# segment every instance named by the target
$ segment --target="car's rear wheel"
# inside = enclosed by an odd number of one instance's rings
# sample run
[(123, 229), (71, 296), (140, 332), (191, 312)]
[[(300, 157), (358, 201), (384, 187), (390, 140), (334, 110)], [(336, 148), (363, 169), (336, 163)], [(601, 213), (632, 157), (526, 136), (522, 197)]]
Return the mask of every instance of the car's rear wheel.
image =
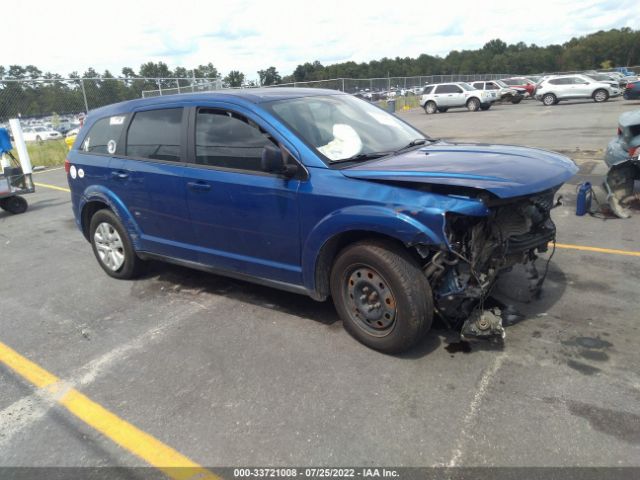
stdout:
[(142, 271), (143, 261), (136, 254), (126, 231), (118, 217), (111, 210), (103, 209), (95, 213), (91, 219), (90, 226), (90, 239), (93, 250), (99, 264), (109, 276), (120, 279), (130, 279), (138, 275)]
[(542, 101), (545, 106), (549, 106), (554, 105), (557, 103), (557, 99), (555, 95), (550, 93), (543, 95)]
[(597, 103), (606, 102), (609, 98), (609, 94), (606, 90), (602, 89), (599, 89), (594, 92), (593, 96), (593, 100)]
[(11, 197), (0, 199), (0, 208), (10, 213), (15, 214), (20, 214), (26, 212), (28, 208), (28, 203), (23, 197), (19, 196), (11, 196)]
[(425, 104), (424, 109), (426, 114), (433, 114), (437, 112), (438, 110), (437, 106), (434, 101), (429, 101)]
[(385, 242), (365, 241), (348, 246), (338, 255), (331, 272), (331, 292), (334, 303), (346, 330), (359, 341), (371, 348), (387, 353), (397, 353), (407, 350), (418, 342), (430, 328), (433, 315), (433, 304), (432, 293), (426, 277), (416, 261), (407, 252), (391, 243)]
[(473, 112), (477, 111), (480, 107), (480, 102), (477, 98), (472, 98), (467, 101), (466, 106), (468, 110)]

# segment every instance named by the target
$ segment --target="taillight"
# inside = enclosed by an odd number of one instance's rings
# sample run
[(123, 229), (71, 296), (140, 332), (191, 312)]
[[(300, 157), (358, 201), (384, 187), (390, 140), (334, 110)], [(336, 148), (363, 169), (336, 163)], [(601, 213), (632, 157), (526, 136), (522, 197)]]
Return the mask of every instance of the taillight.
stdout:
[(633, 157), (634, 156), (640, 151), (640, 147), (630, 147), (628, 150), (629, 157)]
[(64, 164), (64, 168), (66, 173), (69, 174), (70, 170), (71, 164), (68, 158), (66, 158)]

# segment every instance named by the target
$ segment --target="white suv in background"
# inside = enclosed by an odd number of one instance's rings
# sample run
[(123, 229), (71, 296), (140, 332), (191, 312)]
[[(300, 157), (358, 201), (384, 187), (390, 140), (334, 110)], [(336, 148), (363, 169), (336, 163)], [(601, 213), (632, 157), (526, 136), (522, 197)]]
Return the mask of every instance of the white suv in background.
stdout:
[(424, 89), (420, 104), (424, 109), (427, 114), (433, 114), (437, 112), (446, 112), (449, 108), (466, 107), (469, 111), (488, 110), (494, 102), (498, 99), (495, 91), (491, 91), (477, 90), (470, 85), (464, 82), (456, 82), (454, 83), (446, 83), (427, 85)]
[(551, 76), (541, 81), (536, 90), (535, 95), (536, 99), (542, 101), (544, 105), (548, 106), (557, 104), (560, 100), (565, 100), (587, 98), (591, 98), (596, 102), (602, 102), (607, 101), (610, 97), (614, 97), (621, 94), (621, 89), (617, 86), (605, 82), (597, 81), (584, 75), (576, 74), (572, 75)]

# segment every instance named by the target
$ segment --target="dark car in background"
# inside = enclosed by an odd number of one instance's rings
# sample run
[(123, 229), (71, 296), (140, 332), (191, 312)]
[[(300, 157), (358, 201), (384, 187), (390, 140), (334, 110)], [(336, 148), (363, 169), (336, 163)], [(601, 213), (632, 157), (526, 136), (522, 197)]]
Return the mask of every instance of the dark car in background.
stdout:
[(623, 98), (627, 100), (633, 100), (640, 99), (640, 80), (635, 81), (627, 83), (623, 94)]

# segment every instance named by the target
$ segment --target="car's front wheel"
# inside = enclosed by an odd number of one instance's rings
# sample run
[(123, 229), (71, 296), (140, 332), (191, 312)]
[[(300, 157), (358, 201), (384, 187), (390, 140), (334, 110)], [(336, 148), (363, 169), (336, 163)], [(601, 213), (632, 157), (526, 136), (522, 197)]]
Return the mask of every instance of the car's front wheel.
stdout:
[(605, 102), (609, 99), (609, 95), (607, 91), (603, 89), (599, 89), (594, 92), (593, 96), (593, 100), (597, 103)]
[(543, 96), (542, 101), (545, 106), (548, 106), (555, 105), (557, 102), (556, 96), (554, 94), (548, 93)]
[(437, 106), (434, 101), (429, 101), (425, 104), (424, 109), (426, 114), (433, 114), (437, 112), (438, 110)]
[(376, 241), (367, 241), (354, 244), (341, 251), (334, 263), (331, 274), (331, 292), (334, 303), (346, 330), (359, 341), (371, 348), (387, 353), (397, 353), (407, 350), (417, 343), (431, 327), (433, 312), (433, 302), (431, 289), (426, 277), (418, 264), (406, 251), (390, 242)]
[(477, 98), (472, 98), (468, 100), (466, 105), (468, 110), (473, 112), (477, 111), (480, 107), (480, 102)]
[(93, 251), (100, 265), (106, 273), (112, 277), (120, 279), (128, 279), (133, 278), (139, 274), (144, 262), (136, 255), (129, 237), (119, 218), (111, 210), (103, 209), (95, 213), (91, 219), (90, 226), (90, 239)]

